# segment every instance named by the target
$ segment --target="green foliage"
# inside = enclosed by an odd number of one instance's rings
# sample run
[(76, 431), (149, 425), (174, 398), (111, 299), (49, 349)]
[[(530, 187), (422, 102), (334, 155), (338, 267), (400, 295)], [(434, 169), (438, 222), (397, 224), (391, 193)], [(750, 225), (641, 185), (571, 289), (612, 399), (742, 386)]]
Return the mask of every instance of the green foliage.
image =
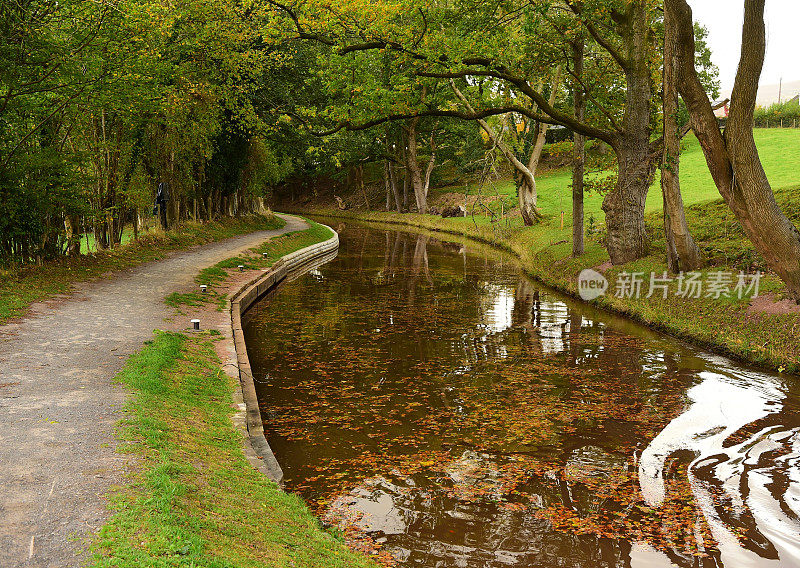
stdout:
[[(79, 234), (89, 230), (98, 248), (118, 247), (124, 231), (138, 216), (152, 208), (156, 185), (164, 181), (170, 192), (165, 222), (171, 227), (189, 218), (209, 220), (258, 209), (256, 198), (265, 196), (296, 169), (291, 155), (287, 157), (280, 139), (273, 138), (276, 100), (299, 84), (306, 60), (288, 56), (297, 49), (283, 45), (271, 26), (271, 9), (252, 6), (243, 12), (229, 0), (193, 1), (163, 5), (144, 0), (124, 0), (113, 5), (84, 0), (4, 2), (0, 19), (0, 257), (25, 262), (79, 251)], [(284, 85), (272, 80), (278, 73), (295, 79)], [(293, 149), (302, 156), (306, 149)]]
[(756, 127), (764, 128), (787, 127), (793, 127), (800, 126), (800, 102), (796, 99), (781, 103), (774, 103), (767, 107), (757, 107), (755, 111), (754, 119)]

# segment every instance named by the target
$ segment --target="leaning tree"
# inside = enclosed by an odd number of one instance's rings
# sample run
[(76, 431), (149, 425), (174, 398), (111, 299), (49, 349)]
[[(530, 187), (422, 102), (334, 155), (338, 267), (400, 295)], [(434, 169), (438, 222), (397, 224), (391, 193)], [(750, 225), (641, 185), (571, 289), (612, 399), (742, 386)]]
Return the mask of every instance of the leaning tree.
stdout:
[(691, 115), (693, 129), (700, 143), (713, 179), (722, 197), (730, 207), (757, 250), (785, 283), (789, 293), (795, 300), (800, 301), (800, 232), (784, 214), (778, 205), (760, 160), (753, 134), (753, 121), (759, 82), (765, 57), (766, 41), (764, 18), (765, 0), (745, 0), (740, 62), (731, 98), (729, 116), (726, 128), (722, 131), (695, 67), (694, 54), (695, 39), (691, 9), (685, 0), (665, 0), (664, 5), (668, 18), (674, 19), (677, 30), (677, 79), (680, 92)]

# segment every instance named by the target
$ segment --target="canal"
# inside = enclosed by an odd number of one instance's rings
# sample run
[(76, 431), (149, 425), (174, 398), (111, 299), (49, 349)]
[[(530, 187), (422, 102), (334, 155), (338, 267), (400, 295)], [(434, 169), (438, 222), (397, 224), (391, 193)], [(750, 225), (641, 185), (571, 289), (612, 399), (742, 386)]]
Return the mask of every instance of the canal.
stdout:
[(324, 522), (351, 545), (390, 565), (427, 567), (657, 567), (676, 566), (781, 567), (800, 566), (800, 393), (797, 379), (752, 369), (562, 296), (527, 279), (514, 259), (489, 249), (445, 242), (429, 236), (341, 223), (338, 258), (281, 287), (244, 314), (245, 333), (268, 440), (285, 473), (285, 490), (300, 494)]

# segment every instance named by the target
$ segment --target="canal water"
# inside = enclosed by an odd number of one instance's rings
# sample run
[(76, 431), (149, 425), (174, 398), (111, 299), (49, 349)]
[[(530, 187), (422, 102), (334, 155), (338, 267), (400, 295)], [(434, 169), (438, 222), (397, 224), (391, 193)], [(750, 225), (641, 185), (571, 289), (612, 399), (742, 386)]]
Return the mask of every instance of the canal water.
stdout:
[(299, 493), (332, 531), (352, 546), (389, 565), (433, 567), (664, 567), (669, 566), (800, 567), (800, 384), (797, 379), (751, 369), (561, 296), (529, 280), (511, 258), (490, 250), (439, 241), (433, 237), (339, 224), (341, 247), (337, 259), (281, 287), (245, 314), (245, 334), (269, 442), (284, 471), (286, 491)]

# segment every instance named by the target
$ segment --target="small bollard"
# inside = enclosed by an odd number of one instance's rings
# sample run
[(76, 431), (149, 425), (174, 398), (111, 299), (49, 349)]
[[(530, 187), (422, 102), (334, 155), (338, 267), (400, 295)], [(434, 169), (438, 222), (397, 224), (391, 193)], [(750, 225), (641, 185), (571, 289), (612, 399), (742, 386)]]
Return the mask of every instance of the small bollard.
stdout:
[(200, 289), (203, 294), (207, 293), (207, 285), (203, 284), (201, 286), (200, 284)]
[(198, 319), (192, 319), (191, 322), (193, 325), (193, 329), (196, 330), (200, 330), (200, 320)]
[(268, 252), (263, 252), (262, 255), (265, 260), (268, 256)]
[(243, 272), (244, 268), (244, 265), (238, 265), (238, 268), (240, 272)]

